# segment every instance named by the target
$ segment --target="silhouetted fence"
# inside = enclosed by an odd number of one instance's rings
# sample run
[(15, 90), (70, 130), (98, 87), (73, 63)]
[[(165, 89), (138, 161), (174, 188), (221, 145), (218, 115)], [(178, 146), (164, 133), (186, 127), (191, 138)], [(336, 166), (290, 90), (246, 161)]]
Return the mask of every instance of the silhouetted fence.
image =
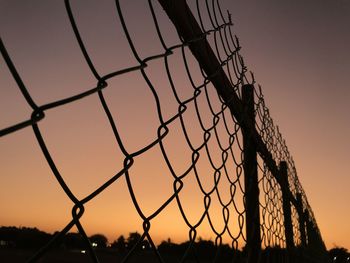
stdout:
[[(32, 115), (28, 119), (4, 128), (0, 132), (1, 136), (8, 136), (21, 130), (31, 127), (55, 178), (73, 204), (71, 221), (48, 243), (27, 261), (34, 262), (45, 258), (58, 241), (75, 226), (85, 241), (92, 262), (99, 262), (98, 255), (90, 243), (85, 230), (80, 221), (84, 215), (85, 205), (116, 182), (124, 178), (137, 213), (142, 221), (143, 232), (139, 241), (121, 260), (125, 262), (132, 261), (138, 246), (146, 239), (149, 243), (156, 262), (174, 262), (154, 243), (151, 233), (152, 225), (155, 218), (164, 213), (170, 204), (176, 205), (187, 227), (189, 238), (178, 262), (327, 262), (326, 250), (312, 210), (297, 176), (295, 165), (282, 136), (271, 118), (260, 87), (256, 85), (253, 74), (247, 75), (247, 69), (239, 52), (240, 46), (238, 39), (232, 32), (231, 15), (224, 16), (218, 0), (191, 1), (191, 9), (185, 0), (168, 0), (148, 1), (150, 17), (162, 48), (159, 53), (148, 56), (141, 56), (128, 29), (120, 3), (116, 1), (116, 14), (137, 64), (101, 75), (85, 46), (84, 37), (80, 32), (74, 14), (78, 9), (71, 8), (70, 1), (66, 0), (65, 5), (74, 34), (91, 73), (96, 78), (96, 86), (81, 93), (39, 106), (32, 97), (11, 59), (2, 40), (0, 45), (2, 55), (25, 100), (32, 110)], [(118, 172), (84, 198), (78, 198), (68, 185), (58, 169), (40, 129), (40, 121), (44, 120), (46, 111), (85, 99), (97, 95), (113, 132), (118, 149), (123, 156)], [(158, 125), (154, 130), (155, 137), (132, 152), (125, 146), (127, 142), (118, 129), (118, 122), (110, 108), (113, 102), (106, 100), (105, 91), (115, 88), (111, 81), (133, 73), (140, 74), (152, 95), (157, 111)], [(160, 151), (173, 185), (173, 191), (162, 205), (148, 215), (143, 211), (131, 180), (132, 167), (138, 162), (139, 158), (156, 147)], [(185, 210), (182, 192), (189, 178), (193, 178), (197, 183), (203, 203), (197, 203), (203, 209), (199, 218), (194, 224), (189, 218), (189, 212)], [(196, 243), (198, 229), (205, 221), (209, 226), (215, 239), (214, 257), (201, 258)], [(170, 146), (186, 149), (189, 164), (180, 170), (170, 153), (172, 148), (168, 147), (167, 140), (173, 133), (180, 134), (183, 144)], [(169, 46), (157, 17), (160, 12), (165, 12), (178, 33), (178, 42)], [(176, 113), (164, 114), (169, 98), (159, 95), (167, 87), (172, 100), (176, 102)], [(220, 249), (228, 238), (230, 245), (231, 257), (219, 257)], [(177, 75), (178, 68), (173, 65), (173, 56), (182, 62), (181, 76)], [(157, 75), (163, 73), (168, 83), (155, 85)], [(151, 72), (153, 62), (159, 62), (162, 71)], [(221, 228), (212, 223), (214, 217), (219, 217), (224, 224)], [(179, 78), (186, 79), (186, 87), (178, 86), (175, 79)], [(220, 207), (221, 214), (214, 214), (212, 210), (214, 203)], [(191, 135), (195, 130), (196, 138)]]

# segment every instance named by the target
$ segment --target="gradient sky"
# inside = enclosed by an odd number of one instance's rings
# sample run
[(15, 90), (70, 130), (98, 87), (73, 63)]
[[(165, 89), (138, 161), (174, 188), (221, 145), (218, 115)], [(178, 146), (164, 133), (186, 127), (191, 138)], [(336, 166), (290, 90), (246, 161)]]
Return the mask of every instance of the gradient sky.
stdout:
[(350, 198), (350, 156), (348, 150), (350, 146), (350, 91), (349, 87), (350, 79), (350, 30), (350, 1), (279, 1), (275, 0), (259, 1), (229, 1), (235, 23), (235, 31), (239, 36), (243, 47), (242, 53), (248, 66), (255, 74), (257, 81), (261, 84), (274, 121), (278, 124), (296, 164), (298, 174), (314, 212), (327, 247), (338, 245), (350, 248), (349, 202)]
[[(344, 0), (301, 1), (253, 0), (221, 0), (223, 9), (229, 9), (234, 23), (234, 32), (239, 36), (242, 47), (242, 54), (249, 69), (254, 72), (257, 82), (262, 85), (264, 95), (274, 121), (279, 127), (294, 159), (298, 175), (316, 217), (320, 230), (328, 248), (338, 245), (350, 248), (349, 202), (350, 198), (350, 159), (347, 151), (350, 147), (350, 124), (348, 115), (350, 111), (350, 91), (347, 86), (350, 81), (350, 1)], [(21, 76), (34, 99), (39, 105), (95, 87), (95, 81), (84, 60), (74, 38), (62, 1), (12, 1), (0, 1), (0, 30), (2, 39)], [(1, 139), (0, 148), (1, 215), (0, 225), (35, 226), (47, 231), (54, 231), (63, 228), (70, 217), (71, 203), (56, 183), (34, 137), (33, 130), (29, 127)], [(95, 96), (57, 109), (48, 111), (40, 126), (53, 156), (67, 182), (78, 197), (82, 197), (112, 176), (122, 161), (120, 151), (113, 143), (113, 136)], [(117, 19), (113, 1), (99, 1), (99, 5), (92, 1), (72, 1), (72, 7), (81, 33), (94, 62), (101, 75), (122, 68), (137, 64), (128, 47)], [(131, 92), (107, 90), (106, 94), (113, 99), (111, 109), (119, 119), (121, 136), (134, 138), (125, 145), (132, 151), (151, 140), (157, 127), (156, 112), (152, 99), (139, 75), (132, 73), (110, 82)], [(85, 220), (88, 231), (102, 232), (112, 240), (122, 233), (140, 229), (141, 221), (134, 210), (126, 189), (125, 181), (120, 180), (92, 203), (87, 205)], [(5, 127), (28, 118), (31, 112), (1, 58), (0, 71), (0, 128)], [(135, 40), (136, 47), (142, 56), (151, 55), (162, 50), (154, 32), (139, 25), (141, 20), (144, 25), (151, 21), (140, 1), (120, 1), (127, 15), (126, 20)], [(158, 181), (162, 187), (148, 182), (159, 179), (150, 175), (149, 181), (133, 178), (135, 187), (147, 213), (159, 206), (172, 191), (171, 180)], [(188, 237), (183, 222), (174, 220), (177, 214), (175, 207), (171, 207), (156, 220), (174, 222), (174, 232), (184, 233), (175, 237), (175, 242)], [(158, 163), (160, 153), (156, 151), (145, 155), (132, 170), (134, 174), (148, 173), (143, 170), (150, 163), (156, 163), (160, 173), (165, 170), (164, 164)], [(166, 39), (167, 43), (176, 43), (175, 33), (163, 12), (157, 6), (162, 28), (168, 32)], [(180, 148), (170, 153), (177, 161), (179, 171), (185, 167), (189, 153)], [(174, 101), (167, 100), (169, 94), (160, 90), (160, 95), (164, 102), (164, 115), (169, 116), (177, 110)], [(155, 222), (153, 236), (166, 231), (166, 225)], [(165, 74), (160, 74), (153, 81), (157, 84), (165, 83)], [(184, 199), (194, 194), (192, 189), (184, 189)], [(157, 73), (160, 67), (156, 63), (150, 70)], [(179, 87), (184, 81), (179, 77), (176, 81)], [(192, 206), (187, 206), (188, 211), (195, 211)], [(206, 237), (205, 225), (201, 236)], [(158, 239), (167, 238), (159, 234)], [(196, 211), (190, 215), (196, 217)], [(154, 174), (154, 166), (150, 171)], [(173, 61), (174, 65), (181, 62)]]

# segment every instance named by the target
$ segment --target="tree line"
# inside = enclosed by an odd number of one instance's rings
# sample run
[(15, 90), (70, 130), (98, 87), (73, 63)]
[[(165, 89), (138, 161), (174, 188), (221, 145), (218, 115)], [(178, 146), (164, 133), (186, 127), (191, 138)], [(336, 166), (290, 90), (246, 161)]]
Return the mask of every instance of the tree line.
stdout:
[[(188, 241), (178, 244), (174, 243), (169, 239), (160, 243), (156, 249), (161, 254), (171, 258), (178, 257), (186, 254), (188, 258), (196, 259), (203, 258), (212, 260), (220, 258), (220, 263), (233, 258), (237, 258), (237, 262), (246, 257), (244, 248), (241, 250), (234, 250), (227, 244), (216, 246), (213, 241), (200, 239), (192, 244)], [(51, 234), (44, 232), (36, 228), (24, 227), (3, 227), (0, 227), (0, 248), (27, 249), (38, 249), (46, 245), (58, 232)], [(146, 239), (141, 241), (141, 235), (137, 232), (131, 232), (128, 237), (120, 236), (110, 244), (107, 238), (102, 234), (95, 234), (88, 237), (90, 244), (96, 249), (112, 250), (122, 254), (126, 254), (131, 250), (135, 253), (151, 251), (152, 247)], [(57, 249), (82, 250), (87, 248), (86, 240), (78, 233), (67, 233), (53, 246)], [(327, 251), (332, 262), (343, 263), (350, 263), (350, 254), (346, 248), (340, 247), (336, 247)], [(277, 248), (266, 248), (263, 253), (267, 253), (276, 255), (287, 252), (283, 249)]]
[[(53, 234), (47, 233), (36, 228), (26, 227), (16, 227), (12, 226), (8, 227), (2, 226), (0, 229), (0, 247), (17, 248), (39, 248), (43, 246), (49, 242), (53, 237), (59, 233), (58, 231)], [(93, 247), (104, 248), (112, 248), (125, 249), (134, 246), (142, 236), (136, 232), (131, 232), (127, 238), (122, 235), (116, 240), (109, 245), (107, 237), (102, 234), (95, 234), (88, 237), (89, 240)], [(71, 233), (66, 233), (57, 245), (62, 248), (73, 249), (82, 249), (86, 247), (86, 242), (82, 236), (78, 233)], [(149, 244), (144, 243), (142, 248), (148, 248)]]

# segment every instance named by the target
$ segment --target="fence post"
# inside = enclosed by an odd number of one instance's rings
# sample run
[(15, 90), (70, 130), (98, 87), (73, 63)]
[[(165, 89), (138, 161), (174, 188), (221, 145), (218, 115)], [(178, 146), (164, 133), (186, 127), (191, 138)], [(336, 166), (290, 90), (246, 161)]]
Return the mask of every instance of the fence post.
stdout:
[(297, 193), (296, 199), (297, 203), (297, 207), (296, 208), (298, 213), (299, 223), (299, 229), (301, 240), (301, 246), (305, 248), (306, 246), (306, 240), (305, 223), (305, 218), (302, 201), (302, 197), (301, 193)]
[(313, 249), (313, 250), (317, 249), (315, 250), (319, 249), (317, 242), (318, 236), (320, 235), (318, 235), (316, 226), (315, 226), (313, 221), (308, 210), (306, 210), (305, 213), (306, 223), (307, 235), (308, 243), (308, 247)]
[(257, 263), (259, 259), (261, 252), (260, 222), (259, 199), (258, 175), (257, 168), (257, 153), (256, 144), (253, 138), (253, 132), (250, 127), (255, 127), (254, 98), (254, 85), (244, 85), (242, 88), (242, 100), (244, 107), (244, 116), (249, 124), (246, 126), (242, 126), (243, 144), (243, 151), (244, 159), (243, 166), (244, 170), (245, 192), (246, 220), (246, 246), (248, 254), (248, 263)]
[(306, 228), (307, 244), (307, 246), (309, 246), (311, 242), (310, 237), (310, 231), (311, 233), (309, 219), (309, 214), (307, 210), (304, 211), (304, 216)]
[(290, 190), (289, 188), (288, 173), (287, 163), (284, 161), (280, 161), (279, 173), (281, 181), (281, 185), (283, 202), (283, 209), (284, 219), (285, 233), (287, 250), (293, 249), (294, 247), (293, 233), (293, 229), (291, 217)]

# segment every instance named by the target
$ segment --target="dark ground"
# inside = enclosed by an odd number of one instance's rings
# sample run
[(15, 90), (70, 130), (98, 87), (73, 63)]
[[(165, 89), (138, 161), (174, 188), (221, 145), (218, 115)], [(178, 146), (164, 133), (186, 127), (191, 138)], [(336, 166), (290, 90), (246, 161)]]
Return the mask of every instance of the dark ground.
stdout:
[[(39, 263), (88, 263), (93, 262), (90, 257), (86, 252), (85, 254), (78, 250), (50, 250), (38, 262)], [(34, 250), (24, 249), (19, 249), (8, 248), (4, 249), (0, 249), (0, 263), (23, 263), (27, 261), (35, 252)], [(95, 252), (96, 253), (100, 263), (120, 263), (125, 256), (115, 251), (107, 250), (100, 250)], [(148, 263), (159, 262), (153, 252), (149, 251), (140, 254), (136, 254), (131, 256), (127, 263), (138, 263), (143, 262)], [(178, 256), (170, 255), (166, 256), (162, 255), (164, 261), (168, 263), (172, 263), (179, 262), (180, 258)], [(209, 262), (209, 260), (203, 260), (199, 261), (205, 263)], [(190, 260), (185, 262), (191, 263), (196, 261)]]

